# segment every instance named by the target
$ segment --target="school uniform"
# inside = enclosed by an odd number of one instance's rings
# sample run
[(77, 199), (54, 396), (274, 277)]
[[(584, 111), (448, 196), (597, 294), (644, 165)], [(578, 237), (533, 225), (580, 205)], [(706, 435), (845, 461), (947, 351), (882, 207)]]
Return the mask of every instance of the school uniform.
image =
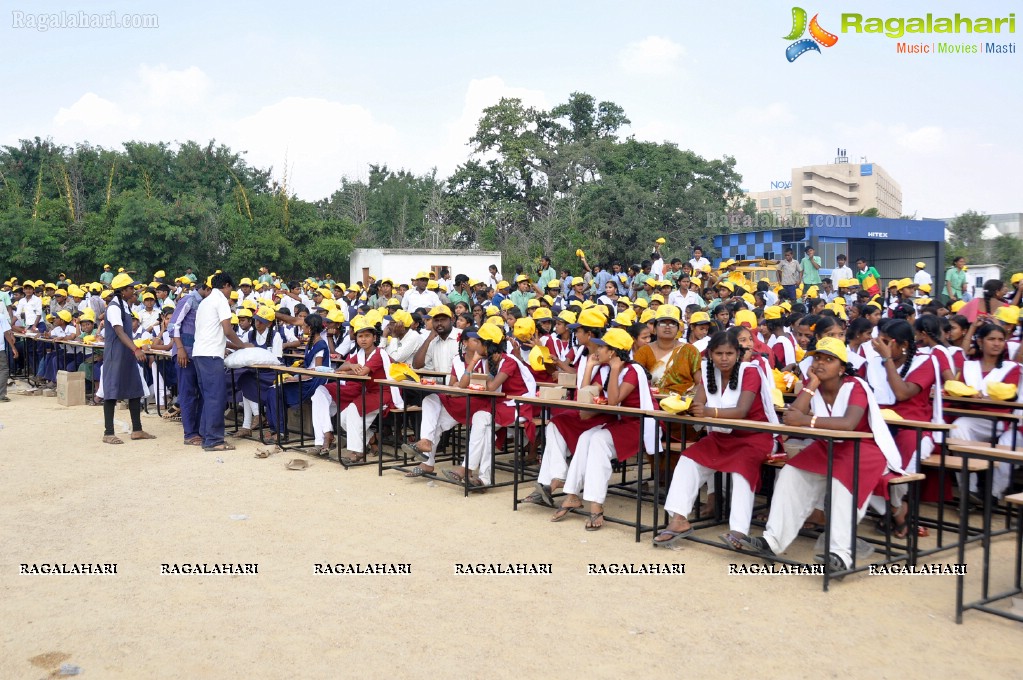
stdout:
[[(665, 509), (673, 515), (689, 516), (701, 487), (712, 482), (716, 472), (731, 474), (732, 486), (729, 526), (731, 530), (748, 535), (751, 523), (755, 491), (759, 488), (761, 466), (775, 448), (775, 439), (772, 433), (710, 428), (710, 434), (684, 450), (677, 464), (665, 501)], [(710, 409), (733, 408), (737, 405), (743, 392), (752, 392), (754, 399), (744, 421), (778, 423), (770, 392), (771, 385), (755, 363), (741, 363), (739, 367), (739, 379), (734, 390), (728, 384), (729, 377), (714, 368), (717, 391), (712, 394), (708, 392), (705, 413), (714, 413)], [(708, 360), (703, 361), (702, 372), (706, 374)]]
[(191, 359), (195, 338), (196, 324), (195, 320), (198, 308), (203, 299), (197, 291), (192, 291), (181, 299), (177, 305), (169, 323), (171, 338), (179, 338), (189, 359), (183, 368), (177, 360), (179, 350), (176, 341), (172, 346), (171, 353), (176, 369), (178, 389), (178, 404), (181, 410), (181, 419), (185, 441), (198, 437), (200, 430), (200, 417), (203, 407), (203, 398), (199, 387), (195, 364)]
[[(300, 382), (289, 382), (273, 387), (265, 392), (263, 396), (265, 410), (270, 427), (273, 432), (280, 433), (284, 431), (287, 410), (311, 398), (314, 392), (327, 382), (322, 378), (304, 379)], [(315, 362), (318, 357), (321, 361), (320, 366), (331, 367), (331, 361), (328, 346), (322, 338), (306, 349), (303, 364), (304, 368), (311, 369), (316, 366)], [(283, 411), (279, 401), (283, 398)], [(283, 397), (279, 397), (278, 392), (283, 392)]]
[[(363, 453), (369, 427), (373, 424), (379, 414), (386, 417), (392, 407), (403, 408), (404, 404), (399, 390), (393, 387), (383, 390), (383, 400), (377, 382), (388, 379), (391, 362), (387, 352), (378, 347), (368, 352), (360, 348), (350, 362), (369, 368), (369, 381), (346, 381), (341, 384), (334, 382), (318, 387), (312, 395), (312, 416), (315, 445), (320, 446), (324, 443), (324, 433), (333, 431), (332, 415), (341, 410), (340, 426), (346, 433), (346, 449), (356, 453)], [(365, 388), (365, 402), (362, 396)]]
[[(913, 357), (909, 370), (903, 380), (916, 385), (920, 388), (918, 393), (908, 400), (898, 401), (888, 381), (887, 370), (879, 356), (866, 361), (864, 370), (867, 381), (871, 386), (879, 407), (892, 409), (905, 420), (925, 421), (938, 423), (943, 422), (941, 392), (941, 368), (936, 358), (929, 353), (919, 352)], [(894, 428), (893, 436), (901, 457), (902, 467), (910, 473), (916, 472), (917, 431), (905, 428)], [(929, 458), (934, 449), (934, 433), (924, 432), (920, 442), (919, 460)], [(936, 398), (930, 397), (933, 389)]]
[[(420, 439), (431, 441), (431, 449), (427, 454), (426, 466), (434, 467), (438, 445), (442, 434), (460, 424), (464, 425), (467, 421), (465, 397), (442, 399), (449, 396), (434, 393), (423, 396), (420, 424)], [(448, 382), (449, 386), (457, 384), (467, 370), (463, 357), (457, 356), (452, 359)], [(470, 418), (474, 410), (489, 409), (489, 401), (484, 399), (469, 399)], [(479, 360), (469, 369), (471, 373), (481, 373), (485, 370), (483, 361)]]
[[(615, 420), (615, 415), (607, 413), (596, 413), (587, 419), (581, 419), (579, 410), (563, 408), (552, 410), (552, 416), (545, 429), (545, 445), (537, 482), (548, 487), (553, 479), (564, 480), (567, 476), (569, 465), (568, 459), (577, 449), (580, 437), (593, 428), (610, 424)], [(577, 376), (577, 389), (586, 386), (594, 385), (601, 388), (600, 396), (607, 398), (605, 384), (611, 369), (605, 365), (598, 365), (591, 372), (590, 376), (584, 376), (585, 368), (581, 366)]]

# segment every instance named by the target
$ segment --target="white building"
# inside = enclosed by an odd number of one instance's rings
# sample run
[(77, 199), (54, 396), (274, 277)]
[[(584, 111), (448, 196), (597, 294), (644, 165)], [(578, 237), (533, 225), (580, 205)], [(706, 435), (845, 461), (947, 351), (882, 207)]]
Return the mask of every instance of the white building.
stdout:
[(496, 265), (498, 272), (502, 271), (501, 253), (496, 251), (459, 250), (451, 249), (390, 249), (360, 248), (353, 251), (350, 257), (350, 282), (361, 282), (366, 285), (371, 275), (377, 280), (385, 276), (392, 278), (396, 285), (410, 282), (411, 277), (421, 271), (433, 271), (439, 276), (442, 269), (446, 267), (450, 272), (452, 280), (456, 274), (463, 273), (473, 279), (486, 280), (489, 276), (489, 265)]

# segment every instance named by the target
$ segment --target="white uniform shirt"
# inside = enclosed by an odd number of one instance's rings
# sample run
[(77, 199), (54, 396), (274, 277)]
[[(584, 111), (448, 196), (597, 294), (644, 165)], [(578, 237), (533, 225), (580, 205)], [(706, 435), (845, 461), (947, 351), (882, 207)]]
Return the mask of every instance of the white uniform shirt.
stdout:
[(917, 286), (924, 285), (932, 285), (933, 281), (932, 276), (924, 270), (920, 268), (916, 273), (914, 277), (914, 282)]
[(855, 279), (852, 269), (847, 266), (843, 267), (836, 267), (831, 270), (830, 278), (831, 278), (834, 286), (837, 290), (839, 280)]
[(31, 299), (27, 298), (23, 298), (18, 301), (15, 310), (16, 317), (24, 320), (26, 328), (33, 328), (43, 316), (43, 312), (41, 298), (34, 295)]
[(195, 322), (195, 341), (192, 353), (192, 357), (224, 357), (227, 340), (221, 321), (230, 320), (232, 315), (228, 300), (219, 289), (214, 289), (200, 304), (196, 313)]
[(12, 328), (9, 320), (6, 314), (0, 314), (0, 351), (6, 351), (6, 339), (4, 334)]
[(710, 264), (709, 260), (705, 257), (701, 256), (699, 259), (693, 258), (689, 262), (692, 267), (694, 271), (702, 271), (704, 266), (709, 266)]
[(429, 310), (441, 304), (440, 298), (435, 292), (427, 289), (421, 293), (416, 289), (413, 288), (404, 294), (402, 298), (402, 309), (411, 312), (421, 308)]
[(432, 341), (425, 354), (424, 365), (425, 370), (440, 371), (450, 373), (453, 362), (458, 353), (459, 338), (461, 331), (457, 329), (452, 329), (447, 338), (443, 339), (438, 336)]
[(420, 347), (425, 337), (418, 332), (410, 329), (400, 341), (395, 337), (390, 338), (386, 347), (386, 351), (393, 361), (404, 363), (410, 363)]

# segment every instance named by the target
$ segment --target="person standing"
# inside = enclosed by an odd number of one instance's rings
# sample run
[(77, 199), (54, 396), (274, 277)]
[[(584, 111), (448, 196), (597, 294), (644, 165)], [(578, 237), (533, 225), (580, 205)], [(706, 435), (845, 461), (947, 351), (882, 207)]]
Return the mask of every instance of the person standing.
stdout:
[(847, 266), (847, 256), (844, 254), (839, 254), (836, 258), (837, 266), (832, 270), (830, 277), (833, 282), (837, 282), (854, 278), (854, 274), (851, 268)]
[(918, 287), (924, 285), (931, 286), (933, 282), (932, 276), (927, 272), (925, 270), (926, 265), (923, 261), (915, 263), (916, 271), (913, 281)]
[(195, 317), (195, 340), (192, 353), (202, 404), (199, 426), (199, 432), (203, 439), (203, 449), (207, 451), (219, 451), (234, 450), (234, 446), (224, 442), (224, 413), (227, 403), (224, 361), (224, 353), (228, 344), (235, 349), (253, 346), (248, 343), (243, 343), (236, 335), (231, 322), (232, 313), (228, 299), (234, 283), (227, 273), (219, 273), (212, 277), (211, 292), (199, 305)]
[(535, 285), (540, 292), (539, 295), (543, 296), (546, 292), (546, 286), (549, 282), (558, 278), (557, 271), (553, 268), (550, 256), (545, 255), (540, 258), (540, 264), (537, 270), (539, 277)]
[(777, 268), (780, 272), (781, 284), (788, 297), (789, 300), (795, 300), (796, 296), (796, 288), (800, 281), (801, 271), (800, 263), (795, 261), (793, 250), (790, 248), (785, 250), (783, 260), (778, 264)]
[(184, 444), (197, 446), (202, 444), (202, 438), (199, 433), (199, 426), (202, 403), (195, 366), (191, 360), (192, 350), (195, 340), (195, 316), (201, 301), (210, 294), (210, 279), (200, 283), (195, 290), (188, 293), (179, 301), (171, 318), (169, 328), (173, 344), (171, 352), (177, 368), (178, 399), (184, 433)]
[(7, 395), (7, 390), (9, 378), (9, 372), (8, 353), (12, 361), (16, 361), (19, 355), (16, 348), (9, 315), (5, 306), (0, 312), (0, 402), (9, 402), (10, 398)]
[(869, 266), (865, 258), (859, 257), (856, 261), (857, 269), (855, 275), (861, 289), (871, 296), (881, 294), (881, 286), (880, 288), (881, 277), (878, 271), (874, 267)]
[(135, 300), (136, 294), (132, 277), (124, 272), (113, 278), (110, 285), (114, 292), (106, 311), (104, 323), (104, 353), (101, 379), (104, 413), (104, 435), (102, 441), (109, 444), (123, 444), (122, 440), (114, 434), (114, 414), (118, 400), (127, 400), (132, 427), (131, 440), (155, 439), (155, 436), (144, 431), (141, 424), (141, 399), (145, 394), (145, 386), (139, 362), (145, 361), (146, 355), (134, 343), (130, 336), (131, 312), (130, 307)]
[(821, 281), (819, 270), (821, 266), (821, 258), (814, 255), (815, 251), (812, 247), (805, 248), (805, 255), (800, 264), (802, 275), (802, 280), (804, 287), (808, 287), (812, 285), (819, 285)]
[(698, 246), (693, 249), (693, 257), (689, 262), (694, 272), (698, 272), (702, 271), (704, 266), (710, 266), (710, 262), (703, 254), (702, 247)]
[(105, 264), (103, 267), (103, 272), (99, 278), (99, 282), (106, 286), (110, 286), (114, 278), (114, 275), (109, 264)]
[(945, 276), (945, 291), (949, 302), (963, 299), (963, 296), (967, 289), (966, 258), (960, 255), (953, 260), (953, 266), (946, 271)]

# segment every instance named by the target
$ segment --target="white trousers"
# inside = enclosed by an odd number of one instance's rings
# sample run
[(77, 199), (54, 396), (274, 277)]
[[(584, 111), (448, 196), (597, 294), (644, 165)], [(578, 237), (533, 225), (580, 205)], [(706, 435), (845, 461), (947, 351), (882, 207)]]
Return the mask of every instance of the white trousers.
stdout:
[(159, 362), (154, 360), (150, 368), (152, 377), (153, 389), (156, 393), (156, 404), (161, 407), (165, 406), (166, 381), (159, 371)]
[(242, 427), (246, 429), (252, 429), (253, 421), (254, 417), (258, 419), (259, 407), (256, 401), (243, 398), (243, 414), (244, 414)]
[[(826, 476), (809, 472), (787, 465), (778, 474), (768, 520), (764, 536), (773, 551), (777, 554), (783, 553), (797, 536), (804, 522), (826, 491)], [(837, 480), (831, 480), (831, 543), (829, 551), (841, 557), (846, 565), (852, 566), (852, 528), (850, 524), (850, 515), (854, 501), (851, 492)], [(862, 519), (866, 511), (868, 502), (858, 509), (857, 521)]]
[(478, 470), (480, 480), (487, 485), (492, 483), (493, 438), (491, 429), (492, 417), (490, 412), (479, 411), (473, 415), (469, 434), (467, 470)]
[(569, 494), (578, 495), (583, 491), (583, 499), (589, 502), (603, 504), (606, 498), (608, 485), (612, 472), (612, 463), (617, 457), (611, 433), (601, 426), (584, 432), (581, 436), (566, 474), (564, 491)]
[(368, 430), (376, 419), (379, 411), (374, 411), (366, 414), (365, 419), (358, 412), (357, 406), (353, 403), (347, 406), (341, 413), (341, 427), (346, 431), (346, 448), (350, 451), (363, 454)]
[(553, 422), (549, 422), (545, 429), (545, 444), (539, 472), (538, 483), (549, 486), (554, 479), (565, 480), (568, 468), (568, 450), (567, 443)]
[[(673, 515), (687, 516), (691, 513), (701, 487), (706, 484), (712, 489), (714, 477), (716, 471), (712, 468), (701, 465), (683, 455), (677, 463), (664, 505), (666, 511)], [(732, 487), (729, 521), (729, 529), (749, 535), (754, 501), (754, 494), (747, 480), (741, 474), (731, 473)]]
[[(950, 436), (954, 438), (980, 442), (990, 442), (992, 427), (991, 421), (978, 418), (965, 417), (954, 420)], [(1001, 498), (1009, 487), (1012, 471), (1012, 464), (1004, 462), (995, 462), (992, 483), (992, 492), (996, 497)], [(1008, 428), (998, 438), (998, 445), (1012, 446), (1012, 429)], [(975, 493), (979, 491), (977, 473), (970, 473), (969, 491)], [(1017, 444), (1023, 443), (1023, 432), (1017, 436)], [(957, 482), (961, 473), (956, 473)]]
[(337, 406), (328, 390), (322, 385), (315, 390), (310, 399), (311, 407), (311, 417), (314, 434), (314, 446), (321, 446), (324, 442), (324, 435), (328, 432), (333, 432), (333, 418), (337, 411)]
[(420, 439), (431, 441), (431, 447), (426, 465), (433, 467), (436, 461), (437, 448), (442, 434), (454, 428), (458, 423), (443, 406), (437, 394), (429, 394), (422, 400), (421, 409)]

